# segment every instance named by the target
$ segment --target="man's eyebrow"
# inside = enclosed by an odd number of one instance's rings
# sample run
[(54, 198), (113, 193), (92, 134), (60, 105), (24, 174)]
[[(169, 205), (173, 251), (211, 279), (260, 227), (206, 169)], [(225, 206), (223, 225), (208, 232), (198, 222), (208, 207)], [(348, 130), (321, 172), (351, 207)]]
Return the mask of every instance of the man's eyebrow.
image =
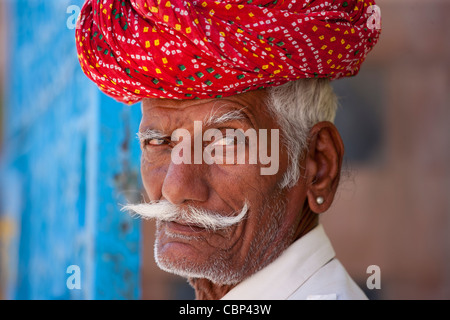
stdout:
[(141, 132), (141, 131), (136, 134), (139, 141), (142, 142), (146, 140), (157, 139), (162, 139), (167, 137), (168, 136), (161, 131), (153, 129), (147, 129), (145, 130)]
[(206, 127), (207, 126), (219, 125), (224, 123), (238, 120), (239, 121), (243, 121), (241, 120), (247, 121), (251, 123), (247, 115), (242, 111), (244, 108), (232, 110), (222, 114), (217, 114), (217, 113), (220, 109), (221, 108), (218, 109), (210, 112), (210, 114), (203, 119), (203, 123)]

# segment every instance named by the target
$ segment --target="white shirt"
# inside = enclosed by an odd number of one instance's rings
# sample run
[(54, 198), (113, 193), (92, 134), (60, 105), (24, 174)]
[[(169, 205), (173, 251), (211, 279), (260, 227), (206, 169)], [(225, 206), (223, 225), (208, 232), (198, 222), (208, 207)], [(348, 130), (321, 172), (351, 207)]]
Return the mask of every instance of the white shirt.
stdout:
[(222, 299), (227, 300), (316, 300), (333, 300), (368, 299), (362, 291), (350, 277), (342, 265), (335, 257), (335, 253), (330, 241), (321, 224), (296, 241), (289, 247), (275, 260), (264, 268), (243, 281), (226, 294)]

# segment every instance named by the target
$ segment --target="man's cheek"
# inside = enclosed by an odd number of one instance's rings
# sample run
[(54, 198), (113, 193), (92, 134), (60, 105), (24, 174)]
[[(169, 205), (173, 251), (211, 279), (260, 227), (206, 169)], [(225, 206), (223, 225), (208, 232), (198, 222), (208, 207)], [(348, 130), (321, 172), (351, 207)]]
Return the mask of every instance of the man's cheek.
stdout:
[[(226, 182), (235, 183), (239, 182), (238, 185), (244, 185), (252, 180), (257, 180), (260, 176), (260, 165), (256, 164), (223, 164), (219, 165), (217, 164), (209, 165), (210, 172), (210, 176), (214, 179), (219, 180), (222, 182)], [(235, 184), (233, 188), (237, 187)]]
[(256, 196), (263, 194), (267, 194), (276, 184), (279, 177), (278, 175), (262, 175), (260, 170), (264, 167), (259, 164), (251, 165), (253, 164), (245, 164), (241, 165), (224, 165), (218, 166), (214, 164), (211, 168), (211, 172), (210, 176), (214, 178), (211, 184), (215, 190), (221, 190), (221, 194), (233, 194), (240, 198), (249, 200)]
[[(143, 149), (142, 148), (141, 157), (141, 164), (146, 163), (155, 166), (161, 166), (170, 162), (171, 158), (171, 151), (169, 148), (161, 149), (157, 149), (160, 147), (147, 147)], [(155, 148), (157, 150), (155, 150), (151, 148)]]

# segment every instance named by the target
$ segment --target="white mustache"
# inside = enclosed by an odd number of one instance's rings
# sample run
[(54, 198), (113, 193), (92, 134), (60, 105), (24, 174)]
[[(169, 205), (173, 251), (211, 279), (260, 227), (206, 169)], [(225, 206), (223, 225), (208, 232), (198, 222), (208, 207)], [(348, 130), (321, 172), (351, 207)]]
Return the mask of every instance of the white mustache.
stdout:
[(247, 213), (249, 207), (246, 200), (240, 212), (235, 212), (231, 215), (225, 215), (212, 211), (190, 206), (186, 209), (182, 209), (166, 200), (162, 200), (160, 201), (153, 201), (149, 203), (133, 204), (129, 204), (122, 207), (121, 211), (127, 211), (136, 214), (144, 219), (154, 219), (168, 222), (173, 221), (188, 225), (192, 225), (215, 231), (219, 229), (227, 228), (236, 224), (243, 220)]

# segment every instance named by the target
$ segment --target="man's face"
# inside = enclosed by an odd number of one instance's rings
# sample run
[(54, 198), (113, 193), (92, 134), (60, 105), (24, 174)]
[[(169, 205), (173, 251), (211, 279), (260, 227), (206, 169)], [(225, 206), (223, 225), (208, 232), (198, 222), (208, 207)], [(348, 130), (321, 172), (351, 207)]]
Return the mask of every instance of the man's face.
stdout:
[[(222, 99), (194, 100), (183, 100), (147, 99), (143, 101), (142, 108), (143, 115), (139, 133), (158, 132), (159, 138), (145, 139), (142, 143), (141, 171), (144, 187), (150, 200), (165, 200), (181, 209), (193, 207), (212, 211), (224, 216), (237, 215), (247, 202), (248, 212), (242, 221), (229, 227), (213, 230), (181, 221), (158, 221), (155, 246), (155, 258), (162, 269), (192, 278), (205, 278), (220, 284), (234, 284), (266, 265), (291, 243), (295, 227), (296, 214), (291, 213), (285, 201), (286, 190), (280, 190), (278, 186), (286, 169), (288, 164), (286, 151), (280, 142), (267, 139), (269, 153), (274, 142), (279, 153), (279, 170), (273, 175), (261, 175), (261, 168), (267, 166), (258, 160), (256, 164), (249, 163), (249, 148), (246, 144), (246, 160), (244, 164), (228, 163), (199, 163), (194, 161), (194, 139), (199, 137), (199, 132), (194, 131), (194, 121), (202, 121), (201, 137), (207, 129), (219, 129), (224, 139), (201, 142), (203, 149), (214, 142), (223, 148), (224, 154), (233, 148), (236, 153), (238, 146), (234, 143), (236, 139), (227, 139), (226, 129), (256, 130), (267, 129), (269, 138), (273, 129), (279, 130), (278, 124), (269, 114), (265, 105), (266, 91), (255, 91)], [(182, 154), (192, 147), (191, 162), (174, 164), (172, 151), (180, 143), (186, 144)], [(184, 139), (171, 140), (172, 133), (178, 129), (186, 129), (190, 134), (191, 142)], [(304, 203), (306, 195), (297, 200)], [(238, 117), (223, 117), (238, 114)]]

